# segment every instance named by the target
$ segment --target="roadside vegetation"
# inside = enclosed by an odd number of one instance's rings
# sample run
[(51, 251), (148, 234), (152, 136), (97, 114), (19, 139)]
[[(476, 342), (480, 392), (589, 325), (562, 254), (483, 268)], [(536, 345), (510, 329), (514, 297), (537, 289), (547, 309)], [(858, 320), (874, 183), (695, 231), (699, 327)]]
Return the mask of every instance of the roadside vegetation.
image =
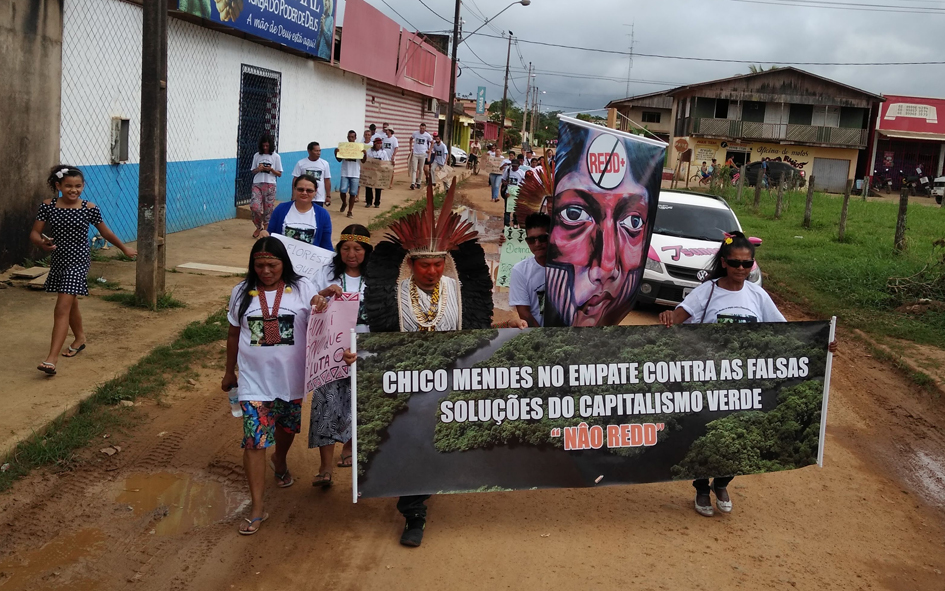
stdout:
[(62, 414), (44, 428), (19, 443), (1, 462), (6, 467), (0, 474), (0, 491), (8, 490), (16, 481), (30, 473), (33, 469), (46, 467), (58, 471), (70, 470), (78, 463), (77, 452), (93, 440), (112, 430), (132, 425), (136, 419), (134, 407), (125, 405), (140, 398), (158, 399), (169, 385), (189, 375), (195, 365), (204, 361), (208, 354), (207, 345), (226, 338), (228, 327), (225, 311), (220, 310), (202, 322), (195, 322), (186, 327), (170, 345), (158, 347), (129, 368), (124, 374), (98, 386), (91, 396), (81, 402), (74, 412)]

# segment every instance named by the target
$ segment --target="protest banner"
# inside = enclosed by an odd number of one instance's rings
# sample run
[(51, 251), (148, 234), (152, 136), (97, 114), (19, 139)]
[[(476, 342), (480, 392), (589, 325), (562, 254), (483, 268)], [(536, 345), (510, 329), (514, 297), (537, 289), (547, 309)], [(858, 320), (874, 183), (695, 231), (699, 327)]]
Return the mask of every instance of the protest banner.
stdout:
[(359, 293), (342, 293), (341, 295), (329, 299), (328, 307), (322, 312), (316, 312), (313, 307), (308, 325), (306, 347), (306, 394), (310, 395), (315, 389), (336, 380), (347, 378), (349, 374), (349, 366), (343, 362), (343, 351), (351, 346), (350, 332), (356, 326), (360, 302)]
[(789, 470), (822, 462), (830, 365), (827, 345), (833, 334), (833, 322), (810, 322), (634, 326), (515, 329), (412, 333), (357, 334), (356, 395), (356, 490), (364, 497), (631, 484)]
[(340, 142), (337, 147), (336, 158), (340, 159), (357, 160), (361, 160), (364, 156), (364, 152), (367, 145), (359, 142)]
[(330, 264), (335, 254), (334, 251), (329, 250), (279, 234), (271, 234), (271, 236), (281, 241), (285, 246), (294, 269), (297, 273), (310, 279), (315, 279), (325, 266)]
[(369, 158), (361, 165), (360, 186), (375, 189), (387, 189), (390, 185), (394, 172), (393, 163), (389, 161), (385, 161)]
[(509, 287), (512, 267), (532, 254), (525, 241), (526, 233), (523, 225), (517, 229), (510, 226), (506, 226), (503, 231), (506, 239), (501, 247), (498, 271), (495, 285), (498, 287)]
[(453, 167), (448, 165), (444, 165), (437, 168), (435, 175), (434, 182), (438, 183), (447, 181), (453, 177), (455, 173)]
[(501, 167), (504, 160), (503, 156), (490, 156), (486, 155), (481, 161), (481, 170), (487, 174), (502, 174), (502, 170)]
[[(608, 326), (618, 324), (631, 311), (643, 274), (650, 240), (656, 216), (666, 143), (592, 124), (568, 117), (559, 116), (559, 142), (555, 156), (554, 209), (546, 273), (547, 301), (543, 326)], [(606, 281), (594, 281), (594, 269), (608, 268)]]

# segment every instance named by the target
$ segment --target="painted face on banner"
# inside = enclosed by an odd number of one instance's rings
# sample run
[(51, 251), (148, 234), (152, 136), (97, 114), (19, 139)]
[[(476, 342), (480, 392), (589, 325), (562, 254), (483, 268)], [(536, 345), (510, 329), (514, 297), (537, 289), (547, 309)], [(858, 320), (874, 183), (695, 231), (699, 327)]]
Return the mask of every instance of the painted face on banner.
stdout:
[[(557, 281), (550, 281), (549, 295), (565, 323), (574, 326), (605, 326), (618, 324), (631, 309), (633, 298), (644, 268), (653, 204), (647, 188), (632, 174), (627, 140), (609, 133), (592, 131), (575, 166), (557, 180), (552, 215), (549, 255), (553, 271), (560, 274)], [(650, 160), (654, 154), (648, 145), (641, 156)]]

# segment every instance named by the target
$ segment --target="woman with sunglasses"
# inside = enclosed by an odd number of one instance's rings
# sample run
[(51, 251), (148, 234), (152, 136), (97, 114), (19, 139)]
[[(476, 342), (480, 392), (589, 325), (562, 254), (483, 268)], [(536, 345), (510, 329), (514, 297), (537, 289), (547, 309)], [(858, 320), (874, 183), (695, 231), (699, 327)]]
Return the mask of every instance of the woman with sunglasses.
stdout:
[(313, 200), (316, 195), (317, 180), (309, 174), (303, 174), (293, 179), (293, 200), (279, 205), (273, 210), (267, 230), (260, 231), (260, 237), (267, 237), (273, 234), (279, 234), (333, 251), (331, 240), (332, 227), (330, 216), (324, 207), (314, 207)]

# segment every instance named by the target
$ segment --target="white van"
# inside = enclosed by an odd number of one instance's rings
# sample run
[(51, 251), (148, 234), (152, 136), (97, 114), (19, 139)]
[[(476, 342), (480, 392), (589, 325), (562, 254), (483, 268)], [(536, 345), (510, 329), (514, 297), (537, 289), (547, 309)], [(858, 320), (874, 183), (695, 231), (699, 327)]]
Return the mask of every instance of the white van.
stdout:
[(939, 205), (943, 204), (943, 196), (945, 196), (945, 175), (934, 179), (933, 183), (932, 194)]

